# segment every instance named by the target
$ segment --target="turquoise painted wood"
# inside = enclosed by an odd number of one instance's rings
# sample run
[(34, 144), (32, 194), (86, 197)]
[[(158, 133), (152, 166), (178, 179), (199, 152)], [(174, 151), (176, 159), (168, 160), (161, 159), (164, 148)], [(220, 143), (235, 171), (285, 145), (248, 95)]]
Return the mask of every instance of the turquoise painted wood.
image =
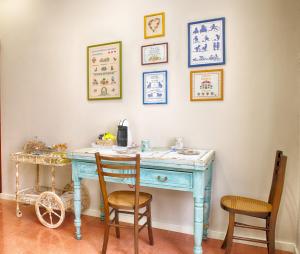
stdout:
[[(214, 155), (214, 151), (204, 151), (200, 158), (191, 157), (187, 156), (185, 160), (170, 160), (162, 158), (156, 159), (143, 158), (143, 153), (141, 153), (141, 186), (191, 192), (193, 193), (194, 203), (194, 254), (202, 254), (202, 239), (207, 237), (207, 232), (209, 220), (211, 194), (212, 174)], [(74, 196), (75, 218), (74, 223), (76, 232), (75, 233), (76, 239), (81, 239), (81, 226), (80, 211), (81, 207), (80, 194), (80, 183), (81, 179), (90, 179), (97, 180), (98, 176), (96, 170), (95, 158), (93, 153), (88, 154), (74, 151), (67, 156), (72, 160), (72, 176), (74, 183)], [(107, 181), (125, 184), (133, 184), (127, 179), (123, 179), (107, 178)], [(101, 214), (101, 218), (104, 219), (104, 214)], [(104, 207), (101, 201), (101, 206)]]

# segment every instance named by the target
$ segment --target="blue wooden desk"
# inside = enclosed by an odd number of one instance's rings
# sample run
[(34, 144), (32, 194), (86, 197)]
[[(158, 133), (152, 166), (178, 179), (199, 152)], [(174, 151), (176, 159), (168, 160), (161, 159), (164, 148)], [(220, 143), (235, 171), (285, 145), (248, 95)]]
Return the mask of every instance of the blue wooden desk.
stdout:
[[(149, 152), (141, 153), (141, 186), (192, 192), (194, 199), (194, 254), (202, 254), (202, 239), (207, 237), (207, 232), (210, 209), (212, 170), (212, 163), (214, 159), (214, 151), (204, 150), (199, 150), (200, 155), (181, 155), (166, 149), (159, 149)], [(117, 155), (117, 153), (108, 149), (87, 148), (71, 152), (67, 155), (72, 161), (72, 176), (74, 183), (74, 196), (75, 218), (74, 222), (76, 230), (76, 238), (81, 240), (81, 217), (80, 183), (81, 179), (91, 179), (98, 180), (95, 161), (94, 153), (98, 151), (102, 154), (111, 155)], [(107, 181), (128, 184), (132, 184), (128, 179), (122, 179), (108, 178)]]

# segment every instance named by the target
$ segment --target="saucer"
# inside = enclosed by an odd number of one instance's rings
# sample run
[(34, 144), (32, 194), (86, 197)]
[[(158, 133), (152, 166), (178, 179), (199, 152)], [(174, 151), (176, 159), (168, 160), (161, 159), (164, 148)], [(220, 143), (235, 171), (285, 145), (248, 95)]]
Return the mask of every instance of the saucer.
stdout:
[(182, 150), (178, 150), (177, 153), (184, 155), (198, 155), (200, 154), (199, 151), (191, 149), (180, 149)]

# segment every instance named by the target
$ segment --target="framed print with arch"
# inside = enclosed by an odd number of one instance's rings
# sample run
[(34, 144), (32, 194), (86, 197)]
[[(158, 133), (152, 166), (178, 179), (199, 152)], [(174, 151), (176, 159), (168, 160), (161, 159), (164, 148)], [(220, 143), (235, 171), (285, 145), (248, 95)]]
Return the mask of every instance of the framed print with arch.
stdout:
[(193, 101), (212, 101), (223, 100), (223, 69), (215, 69), (213, 70), (203, 70), (191, 71), (190, 74), (190, 100)]

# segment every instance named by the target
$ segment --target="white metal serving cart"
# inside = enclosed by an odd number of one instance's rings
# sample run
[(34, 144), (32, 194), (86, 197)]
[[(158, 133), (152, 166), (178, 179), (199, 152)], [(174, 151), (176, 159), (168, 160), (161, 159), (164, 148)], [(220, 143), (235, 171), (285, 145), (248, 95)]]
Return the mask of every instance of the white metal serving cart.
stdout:
[[(49, 228), (56, 228), (60, 226), (64, 220), (66, 211), (68, 210), (73, 211), (73, 184), (67, 184), (63, 190), (57, 189), (55, 185), (55, 174), (56, 168), (62, 168), (65, 166), (71, 165), (71, 161), (64, 157), (62, 153), (54, 152), (34, 154), (23, 152), (11, 153), (11, 160), (16, 163), (16, 217), (22, 217), (22, 213), (20, 209), (20, 203), (31, 204), (35, 204), (35, 211), (40, 223)], [(35, 186), (27, 188), (20, 189), (20, 176), (19, 172), (21, 163), (36, 164), (36, 179)], [(51, 186), (49, 187), (40, 185), (40, 165), (51, 167)], [(82, 191), (82, 201), (83, 199), (82, 209), (88, 207), (87, 191)]]

